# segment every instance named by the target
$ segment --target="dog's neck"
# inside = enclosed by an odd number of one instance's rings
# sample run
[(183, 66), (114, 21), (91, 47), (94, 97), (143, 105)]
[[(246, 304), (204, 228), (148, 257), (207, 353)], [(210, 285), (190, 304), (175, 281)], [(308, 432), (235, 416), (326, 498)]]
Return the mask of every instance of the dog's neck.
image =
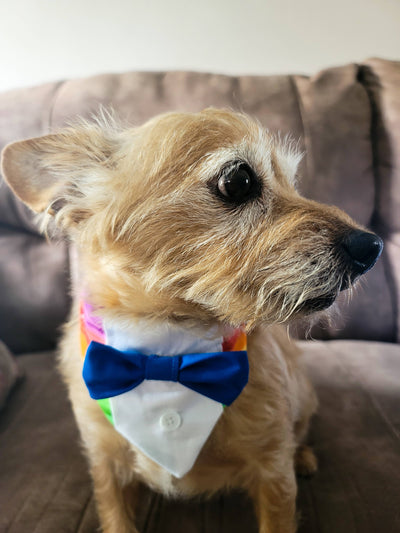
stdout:
[(167, 321), (148, 320), (144, 319), (128, 320), (106, 316), (102, 319), (86, 301), (81, 304), (81, 326), (90, 339), (101, 342), (122, 351), (127, 350), (136, 350), (145, 355), (155, 354), (160, 355), (180, 355), (188, 353), (204, 353), (217, 352), (222, 350), (231, 349), (232, 339), (236, 338), (239, 331), (229, 327), (223, 327), (218, 325), (189, 327), (185, 324), (179, 324)]

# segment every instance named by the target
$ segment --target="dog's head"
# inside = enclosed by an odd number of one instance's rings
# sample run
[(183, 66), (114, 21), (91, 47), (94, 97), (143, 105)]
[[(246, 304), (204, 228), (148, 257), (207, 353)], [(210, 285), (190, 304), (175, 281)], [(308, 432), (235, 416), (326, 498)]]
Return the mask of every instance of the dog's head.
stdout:
[(151, 316), (223, 321), (233, 325), (284, 321), (328, 307), (342, 289), (350, 287), (358, 277), (372, 267), (382, 250), (382, 241), (375, 235), (364, 231), (339, 209), (304, 199), (296, 191), (294, 184), (299, 155), (290, 143), (280, 141), (247, 116), (223, 110), (209, 109), (197, 114), (172, 113), (156, 117), (139, 128), (123, 129), (110, 122), (82, 123), (48, 136), (14, 143), (5, 148), (2, 161), (4, 177), (16, 194), (35, 211), (45, 213), (63, 227), (80, 251), (84, 285), (94, 302), (127, 318), (134, 316)]

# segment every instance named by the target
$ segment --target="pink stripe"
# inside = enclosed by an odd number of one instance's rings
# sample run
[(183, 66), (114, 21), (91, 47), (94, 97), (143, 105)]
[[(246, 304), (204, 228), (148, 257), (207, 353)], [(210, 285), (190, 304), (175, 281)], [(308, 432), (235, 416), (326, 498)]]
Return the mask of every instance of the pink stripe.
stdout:
[(85, 329), (89, 337), (95, 336), (96, 338), (100, 338), (104, 343), (105, 337), (105, 333), (102, 325), (102, 321), (100, 317), (93, 315), (93, 306), (87, 302), (83, 302), (82, 308), (83, 312), (83, 320)]

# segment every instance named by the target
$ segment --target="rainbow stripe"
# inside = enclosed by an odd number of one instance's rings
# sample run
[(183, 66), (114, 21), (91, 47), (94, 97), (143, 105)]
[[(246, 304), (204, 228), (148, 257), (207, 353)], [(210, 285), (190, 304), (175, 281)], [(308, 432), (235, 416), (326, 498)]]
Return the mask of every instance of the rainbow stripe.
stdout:
[[(100, 317), (94, 316), (94, 311), (92, 306), (86, 302), (81, 302), (80, 309), (80, 342), (82, 359), (84, 359), (89, 345), (92, 340), (105, 345), (105, 334)], [(114, 425), (109, 398), (97, 400), (97, 401), (107, 419)]]

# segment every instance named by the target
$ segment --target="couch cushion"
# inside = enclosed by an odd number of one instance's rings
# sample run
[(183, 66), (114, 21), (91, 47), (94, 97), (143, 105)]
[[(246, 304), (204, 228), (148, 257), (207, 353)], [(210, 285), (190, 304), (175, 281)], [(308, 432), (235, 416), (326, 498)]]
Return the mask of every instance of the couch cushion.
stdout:
[[(400, 399), (400, 345), (351, 341), (302, 342), (305, 365), (316, 387), (320, 401), (320, 408), (312, 423), (310, 436), (320, 463), (319, 472), (312, 480), (299, 480), (299, 506), (301, 517), (299, 533), (321, 532), (328, 533), (396, 533), (400, 527), (398, 500), (400, 492), (400, 461), (399, 446), (400, 416), (398, 407)], [(0, 530), (15, 533), (37, 532), (92, 533), (96, 530), (97, 521), (86, 464), (78, 445), (78, 434), (66, 396), (66, 392), (55, 370), (53, 353), (20, 356), (19, 360), (26, 373), (25, 380), (13, 392), (4, 412), (0, 413), (0, 501), (5, 503), (0, 514)], [(144, 533), (163, 533), (215, 531), (222, 533), (257, 532), (252, 506), (247, 497), (238, 493), (218, 496), (207, 502), (192, 500), (186, 502), (169, 501), (142, 486), (138, 520), (139, 530)]]
[[(380, 101), (383, 83), (392, 88), (383, 93), (383, 127), (375, 132), (380, 140), (382, 131), (394, 131), (397, 126), (395, 88), (400, 67), (397, 63), (377, 61), (370, 68), (381, 77), (375, 89), (361, 66), (351, 65), (325, 70), (312, 77), (294, 76), (243, 76), (234, 77), (211, 74), (185, 72), (109, 74), (8, 92), (0, 97), (0, 149), (5, 143), (24, 137), (39, 135), (64, 125), (79, 115), (87, 117), (98, 110), (100, 104), (114, 107), (118, 115), (128, 123), (139, 124), (157, 113), (172, 110), (199, 110), (210, 105), (237, 108), (255, 115), (269, 129), (300, 138), (299, 149), (307, 152), (300, 167), (300, 188), (307, 197), (341, 206), (362, 224), (370, 225), (375, 206), (375, 178), (379, 179), (380, 197), (390, 200), (392, 193), (387, 193), (385, 173), (381, 179), (374, 170), (371, 140), (371, 93)], [(57, 335), (56, 329), (65, 318), (69, 304), (67, 283), (68, 257), (65, 244), (47, 249), (33, 216), (4, 186), (0, 186), (0, 293), (12, 294), (13, 300), (27, 305), (15, 305), (7, 299), (0, 298), (0, 335), (14, 352), (43, 349), (52, 346)], [(340, 305), (342, 320), (334, 327), (316, 328), (313, 335), (328, 338), (362, 338), (394, 341), (396, 337), (396, 322), (400, 303), (396, 267), (400, 261), (398, 244), (389, 239), (387, 247), (389, 252), (365, 278), (362, 288), (348, 305)], [(43, 265), (47, 265), (48, 286), (36, 296), (37, 288), (43, 288)], [(395, 137), (391, 137), (390, 145), (395, 144)], [(394, 207), (389, 218), (393, 221)], [(27, 330), (21, 336), (21, 327)]]
[[(85, 462), (78, 445), (78, 433), (67, 398), (66, 391), (55, 369), (55, 358), (52, 352), (30, 355), (21, 355), (18, 361), (25, 374), (23, 381), (14, 389), (5, 408), (0, 417), (0, 454), (1, 458), (0, 481), (0, 502), (5, 502), (1, 505), (0, 522), (0, 531), (7, 531), (11, 533), (39, 532), (47, 533), (59, 531), (69, 532), (77, 531), (91, 497), (91, 486)], [(96, 524), (94, 510), (92, 510), (92, 532)]]
[[(14, 141), (42, 135), (49, 133), (49, 126), (54, 99), (60, 83), (49, 83), (36, 87), (20, 89), (1, 94), (0, 99), (0, 151), (7, 144)], [(31, 212), (17, 200), (10, 190), (0, 182), (0, 223), (23, 230), (27, 229), (35, 233), (38, 231)]]
[(12, 228), (4, 225), (0, 230), (0, 267), (1, 271), (0, 280), (0, 336), (14, 353), (53, 348), (60, 333), (61, 324), (66, 320), (69, 303), (68, 284), (68, 249), (64, 244), (47, 242), (45, 238), (37, 234)]
[(371, 59), (362, 67), (361, 74), (364, 83), (369, 95), (373, 112), (372, 133), (374, 160), (374, 169), (376, 184), (376, 209), (373, 224), (377, 231), (386, 239), (386, 251), (382, 258), (385, 266), (390, 286), (391, 303), (393, 307), (397, 332), (396, 336), (398, 343), (400, 339), (400, 196), (400, 62)]
[[(306, 170), (300, 182), (300, 188), (305, 196), (322, 202), (339, 206), (364, 226), (372, 227), (375, 211), (375, 187), (381, 187), (382, 182), (376, 183), (373, 168), (373, 154), (371, 138), (371, 107), (369, 97), (360, 74), (362, 67), (354, 64), (322, 71), (311, 77), (294, 77), (298, 94), (304, 132)], [(392, 304), (391, 285), (383, 262), (379, 261), (375, 267), (362, 278), (360, 286), (354, 291), (351, 300), (345, 292), (338, 299), (336, 318), (332, 322), (313, 329), (312, 336), (318, 338), (335, 338), (372, 339), (395, 341), (395, 317)], [(397, 64), (391, 64), (391, 73), (400, 72)]]
[(5, 344), (0, 340), (0, 411), (2, 410), (6, 402), (8, 396), (10, 392), (15, 385), (17, 381), (21, 376), (18, 366), (13, 355), (9, 350)]
[(299, 502), (302, 513), (302, 526), (299, 533), (321, 532), (328, 533), (374, 533), (378, 532), (393, 533), (400, 530), (399, 498), (400, 490), (400, 457), (399, 448), (400, 414), (398, 407), (400, 399), (400, 346), (393, 344), (369, 343), (353, 341), (332, 341), (324, 343), (302, 343), (306, 366), (318, 393), (320, 407), (311, 427), (310, 440), (314, 445), (320, 463), (319, 473), (309, 482), (301, 480), (299, 490)]
[[(0, 336), (14, 353), (47, 349), (54, 347), (60, 325), (66, 318), (69, 306), (68, 275), (68, 251), (66, 245), (61, 243), (49, 245), (40, 231), (34, 214), (15, 197), (0, 178)], [(58, 88), (59, 84), (51, 83), (39, 87), (16, 90), (2, 94), (0, 98), (0, 150), (8, 143), (19, 139), (42, 135), (48, 133), (53, 100)]]

